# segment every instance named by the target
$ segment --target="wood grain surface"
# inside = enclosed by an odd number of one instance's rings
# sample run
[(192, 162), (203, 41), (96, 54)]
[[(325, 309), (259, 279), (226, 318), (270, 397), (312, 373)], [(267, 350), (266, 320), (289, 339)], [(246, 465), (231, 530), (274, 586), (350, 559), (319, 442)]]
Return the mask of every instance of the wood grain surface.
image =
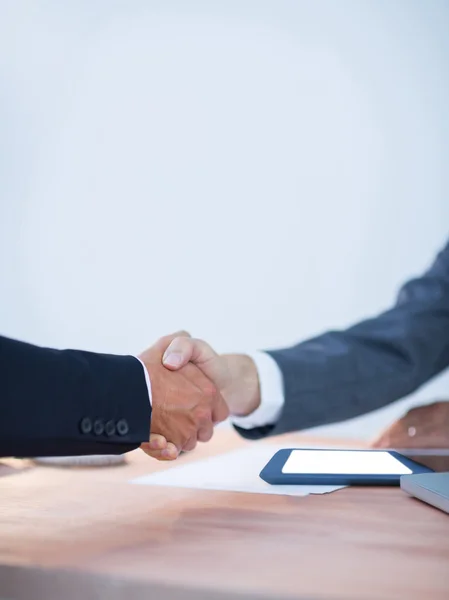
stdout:
[[(36, 466), (27, 461), (7, 460), (0, 467), (0, 595), (5, 598), (41, 600), (106, 597), (110, 600), (126, 598), (217, 599), (246, 597), (351, 600), (403, 599), (449, 600), (449, 516), (409, 497), (397, 488), (349, 488), (321, 496), (294, 497), (131, 485), (127, 481), (144, 474), (176, 466), (172, 463), (157, 463), (138, 451), (129, 454), (127, 465), (107, 468), (59, 468)], [(232, 431), (218, 430), (212, 442), (178, 460), (186, 462), (248, 445)], [(285, 435), (285, 446), (314, 443), (328, 445), (329, 441)]]

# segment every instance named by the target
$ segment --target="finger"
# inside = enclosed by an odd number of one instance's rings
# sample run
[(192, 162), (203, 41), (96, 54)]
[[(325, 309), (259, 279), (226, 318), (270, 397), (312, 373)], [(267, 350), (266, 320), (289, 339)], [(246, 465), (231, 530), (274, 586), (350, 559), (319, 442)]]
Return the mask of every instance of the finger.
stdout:
[(167, 441), (165, 437), (159, 434), (151, 433), (150, 432), (150, 436), (148, 444), (148, 449), (155, 450), (161, 450), (167, 447)]
[(176, 457), (171, 455), (167, 457), (167, 456), (161, 454), (161, 451), (148, 452), (144, 450), (145, 453), (151, 458), (161, 462), (166, 461), (171, 461), (176, 460), (177, 456)]
[(198, 430), (198, 441), (205, 443), (209, 441), (212, 437), (214, 432), (214, 429), (212, 425), (210, 426), (204, 426)]
[(390, 446), (389, 437), (382, 435), (373, 441), (372, 441), (370, 445), (371, 448), (375, 448), (379, 449), (384, 448), (389, 448)]
[(156, 343), (139, 354), (138, 357), (142, 362), (146, 363), (147, 358), (149, 361), (156, 348), (162, 355), (166, 349), (173, 340), (179, 338), (190, 337), (189, 333), (183, 330), (179, 331), (174, 333), (163, 337), (156, 341)]
[(417, 433), (415, 428), (411, 427), (404, 429), (402, 422), (400, 421), (391, 427), (391, 429), (386, 431), (373, 442), (371, 446), (374, 448), (393, 448), (400, 449), (425, 447), (425, 440), (422, 433), (423, 432)]
[(172, 341), (178, 338), (182, 339), (191, 337), (190, 333), (184, 330), (180, 330), (178, 331), (164, 336), (158, 340), (155, 345), (161, 349), (161, 351), (165, 351)]
[(193, 338), (182, 337), (178, 337), (171, 342), (164, 353), (162, 361), (165, 367), (172, 370), (177, 370), (184, 366), (190, 361), (194, 364), (221, 390), (229, 381), (226, 364), (216, 352), (205, 341)]
[(161, 450), (161, 456), (162, 460), (174, 460), (178, 457), (180, 452), (176, 445), (168, 441), (166, 449)]
[(197, 436), (190, 438), (184, 445), (182, 449), (183, 451), (188, 452), (194, 450), (197, 444)]
[(215, 404), (212, 408), (212, 417), (213, 423), (217, 424), (225, 420), (229, 417), (230, 412), (228, 406), (221, 395), (220, 393)]
[(174, 370), (178, 369), (190, 362), (192, 362), (198, 366), (214, 360), (218, 356), (212, 348), (205, 342), (201, 340), (179, 336), (172, 340), (164, 353), (162, 361), (165, 366)]
[(176, 446), (170, 442), (168, 442), (165, 448), (157, 450), (153, 450), (148, 447), (148, 443), (141, 444), (141, 449), (150, 457), (160, 461), (166, 461), (175, 460), (179, 456), (179, 452)]

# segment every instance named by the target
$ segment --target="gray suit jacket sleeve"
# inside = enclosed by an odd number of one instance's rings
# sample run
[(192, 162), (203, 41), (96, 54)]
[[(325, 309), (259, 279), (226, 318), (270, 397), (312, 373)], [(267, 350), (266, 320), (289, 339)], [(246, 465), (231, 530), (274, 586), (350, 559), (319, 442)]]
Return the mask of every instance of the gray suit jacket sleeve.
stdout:
[(375, 318), (364, 321), (344, 331), (331, 331), (293, 347), (269, 352), (279, 366), (283, 375), (285, 404), (277, 425), (250, 430), (237, 429), (244, 436), (253, 439), (345, 420), (380, 408), (411, 393), (449, 365), (449, 242), (427, 272), (404, 285), (393, 308)]

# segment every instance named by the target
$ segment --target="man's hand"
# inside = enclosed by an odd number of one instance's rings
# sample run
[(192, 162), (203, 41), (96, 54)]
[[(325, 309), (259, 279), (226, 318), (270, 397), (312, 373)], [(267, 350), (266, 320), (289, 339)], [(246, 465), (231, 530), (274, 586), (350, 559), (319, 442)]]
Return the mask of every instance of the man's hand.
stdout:
[(153, 457), (168, 460), (176, 458), (181, 450), (187, 451), (193, 449), (198, 441), (208, 442), (213, 434), (213, 425), (226, 419), (229, 413), (227, 406), (216, 386), (195, 364), (187, 364), (176, 372), (171, 372), (162, 365), (162, 355), (175, 336), (168, 336), (159, 340), (154, 346), (142, 353), (139, 357), (144, 364), (150, 376), (152, 395), (152, 411), (150, 439), (148, 443), (142, 444), (142, 449)]
[[(228, 406), (232, 415), (245, 416), (253, 412), (260, 405), (260, 390), (257, 370), (251, 358), (245, 355), (219, 355), (204, 341), (192, 338), (187, 335), (178, 335), (173, 338), (162, 338), (166, 341), (162, 361), (165, 368), (172, 371), (182, 371), (190, 365), (200, 369), (207, 378), (213, 382)], [(177, 456), (172, 450), (171, 437), (156, 436), (152, 434), (150, 444), (144, 449), (149, 455), (160, 459), (171, 460)]]
[(172, 370), (178, 370), (190, 362), (197, 366), (217, 387), (227, 404), (232, 415), (239, 416), (246, 416), (253, 412), (260, 404), (260, 390), (257, 370), (253, 361), (249, 356), (233, 354), (225, 355), (219, 355), (204, 341), (188, 337), (177, 336), (170, 344), (163, 355), (163, 363), (166, 368)]
[(445, 401), (439, 401), (432, 404), (416, 407), (408, 411), (405, 415), (390, 426), (372, 443), (372, 447), (377, 448), (419, 449), (434, 448), (449, 448), (449, 402)]

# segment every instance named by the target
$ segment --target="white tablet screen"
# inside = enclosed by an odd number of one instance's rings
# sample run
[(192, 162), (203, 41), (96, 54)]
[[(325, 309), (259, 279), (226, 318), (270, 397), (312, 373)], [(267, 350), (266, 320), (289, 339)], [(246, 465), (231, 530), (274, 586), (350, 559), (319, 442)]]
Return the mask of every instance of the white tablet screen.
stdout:
[(312, 450), (293, 450), (282, 469), (283, 474), (322, 474), (375, 475), (401, 475), (413, 473), (412, 471), (386, 451), (375, 451), (371, 452), (331, 450), (320, 451)]

